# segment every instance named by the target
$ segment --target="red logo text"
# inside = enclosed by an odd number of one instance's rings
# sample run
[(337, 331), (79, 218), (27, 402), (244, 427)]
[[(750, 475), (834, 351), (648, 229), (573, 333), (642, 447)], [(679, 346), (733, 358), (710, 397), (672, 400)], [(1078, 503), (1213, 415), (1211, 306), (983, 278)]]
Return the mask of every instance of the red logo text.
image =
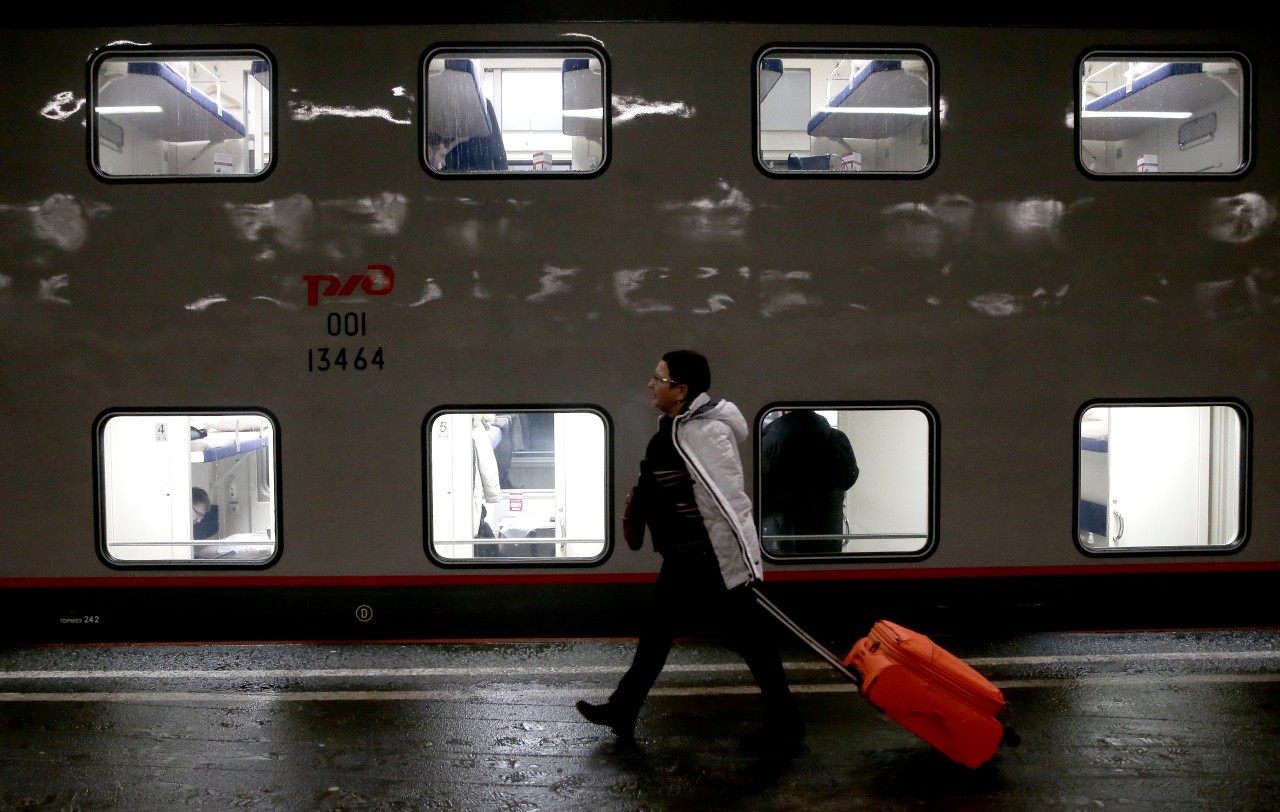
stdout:
[(344, 281), (337, 276), (324, 274), (309, 274), (303, 276), (307, 289), (307, 302), (309, 306), (317, 306), (321, 297), (341, 297), (350, 296), (358, 289), (369, 295), (386, 295), (392, 291), (394, 284), (394, 274), (391, 267), (386, 265), (368, 265), (367, 270), (371, 273), (363, 274), (354, 274)]

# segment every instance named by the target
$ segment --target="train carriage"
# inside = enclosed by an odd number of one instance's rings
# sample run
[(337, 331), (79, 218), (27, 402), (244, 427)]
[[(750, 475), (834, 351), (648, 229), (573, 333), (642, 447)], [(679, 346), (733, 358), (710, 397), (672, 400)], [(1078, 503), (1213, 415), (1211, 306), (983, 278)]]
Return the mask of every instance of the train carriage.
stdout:
[[(662, 352), (688, 346), (711, 358), (714, 395), (735, 401), (753, 425), (742, 455), (766, 554), (766, 589), (808, 626), (841, 643), (881, 614), (935, 633), (987, 621), (1024, 629), (1276, 625), (1273, 591), (1280, 566), (1276, 467), (1279, 172), (1270, 123), (1280, 115), (1274, 41), (1260, 26), (1207, 28), (620, 19), (584, 14), (579, 19), (485, 19), (389, 25), (112, 23), (4, 29), (3, 222), (0, 585), (9, 642), (627, 637), (658, 568), (658, 554), (622, 544), (621, 509), (657, 419), (644, 384)], [(851, 441), (860, 468), (829, 530), (796, 532), (768, 524), (764, 437), (782, 413), (810, 411)]]

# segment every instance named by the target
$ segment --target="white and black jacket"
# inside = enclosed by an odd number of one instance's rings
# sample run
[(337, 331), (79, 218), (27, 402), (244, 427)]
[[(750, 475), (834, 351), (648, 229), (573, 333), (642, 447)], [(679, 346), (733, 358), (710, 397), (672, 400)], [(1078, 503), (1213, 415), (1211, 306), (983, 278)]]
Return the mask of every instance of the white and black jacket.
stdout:
[(726, 400), (712, 401), (707, 393), (702, 393), (671, 423), (673, 444), (685, 463), (693, 480), (695, 501), (702, 516), (726, 586), (731, 589), (763, 578), (760, 543), (754, 520), (752, 503), (744, 488), (744, 475), (738, 445), (748, 437), (748, 425), (737, 406)]

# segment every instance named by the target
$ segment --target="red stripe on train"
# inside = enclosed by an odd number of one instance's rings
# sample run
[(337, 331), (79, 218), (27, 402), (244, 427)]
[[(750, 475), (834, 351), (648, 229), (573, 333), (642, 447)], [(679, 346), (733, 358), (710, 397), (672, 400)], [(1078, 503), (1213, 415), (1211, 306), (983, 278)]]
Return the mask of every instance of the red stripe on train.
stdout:
[[(413, 587), (448, 586), (613, 584), (643, 584), (656, 580), (656, 573), (545, 573), (478, 573), (398, 576), (363, 575), (349, 576), (254, 576), (222, 574), (85, 577), (0, 577), (0, 588), (11, 589), (50, 588), (195, 587)], [(1187, 563), (1141, 563), (1059, 566), (852, 569), (794, 570), (768, 570), (765, 582), (921, 579), (959, 579), (1144, 574), (1216, 574), (1258, 572), (1280, 572), (1280, 562), (1191, 562)]]

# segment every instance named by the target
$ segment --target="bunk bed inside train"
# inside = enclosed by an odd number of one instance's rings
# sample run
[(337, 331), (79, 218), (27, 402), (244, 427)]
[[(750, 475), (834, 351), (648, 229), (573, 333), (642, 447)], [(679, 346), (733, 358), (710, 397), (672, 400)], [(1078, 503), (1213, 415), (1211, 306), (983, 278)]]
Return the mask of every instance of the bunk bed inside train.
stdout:
[(764, 58), (760, 62), (758, 92), (758, 102), (763, 102), (769, 95), (783, 77), (784, 69), (783, 59), (777, 58)]
[[(585, 57), (563, 58), (561, 66), (562, 106), (562, 133), (570, 138), (570, 167), (576, 171), (593, 171), (601, 165), (604, 155), (603, 74), (599, 60)], [(555, 165), (544, 150), (542, 164)]]
[(848, 84), (829, 100), (824, 109), (814, 115), (807, 128), (809, 135), (816, 138), (877, 140), (893, 137), (920, 119), (919, 108), (927, 108), (929, 103), (927, 78), (920, 69), (914, 69), (902, 60), (873, 59), (866, 62), (850, 79)]
[(274, 554), (274, 509), (272, 489), (272, 424), (265, 416), (252, 414), (191, 417), (190, 422), (190, 447), (192, 487), (203, 487), (209, 494), (218, 525), (215, 533), (206, 538), (196, 538), (192, 556), (196, 559), (266, 560)]
[(228, 418), (194, 418), (191, 427), (191, 462), (196, 463), (210, 462), (242, 455), (253, 450), (269, 448), (270, 443), (270, 424), (263, 417), (255, 416), (232, 416)]

